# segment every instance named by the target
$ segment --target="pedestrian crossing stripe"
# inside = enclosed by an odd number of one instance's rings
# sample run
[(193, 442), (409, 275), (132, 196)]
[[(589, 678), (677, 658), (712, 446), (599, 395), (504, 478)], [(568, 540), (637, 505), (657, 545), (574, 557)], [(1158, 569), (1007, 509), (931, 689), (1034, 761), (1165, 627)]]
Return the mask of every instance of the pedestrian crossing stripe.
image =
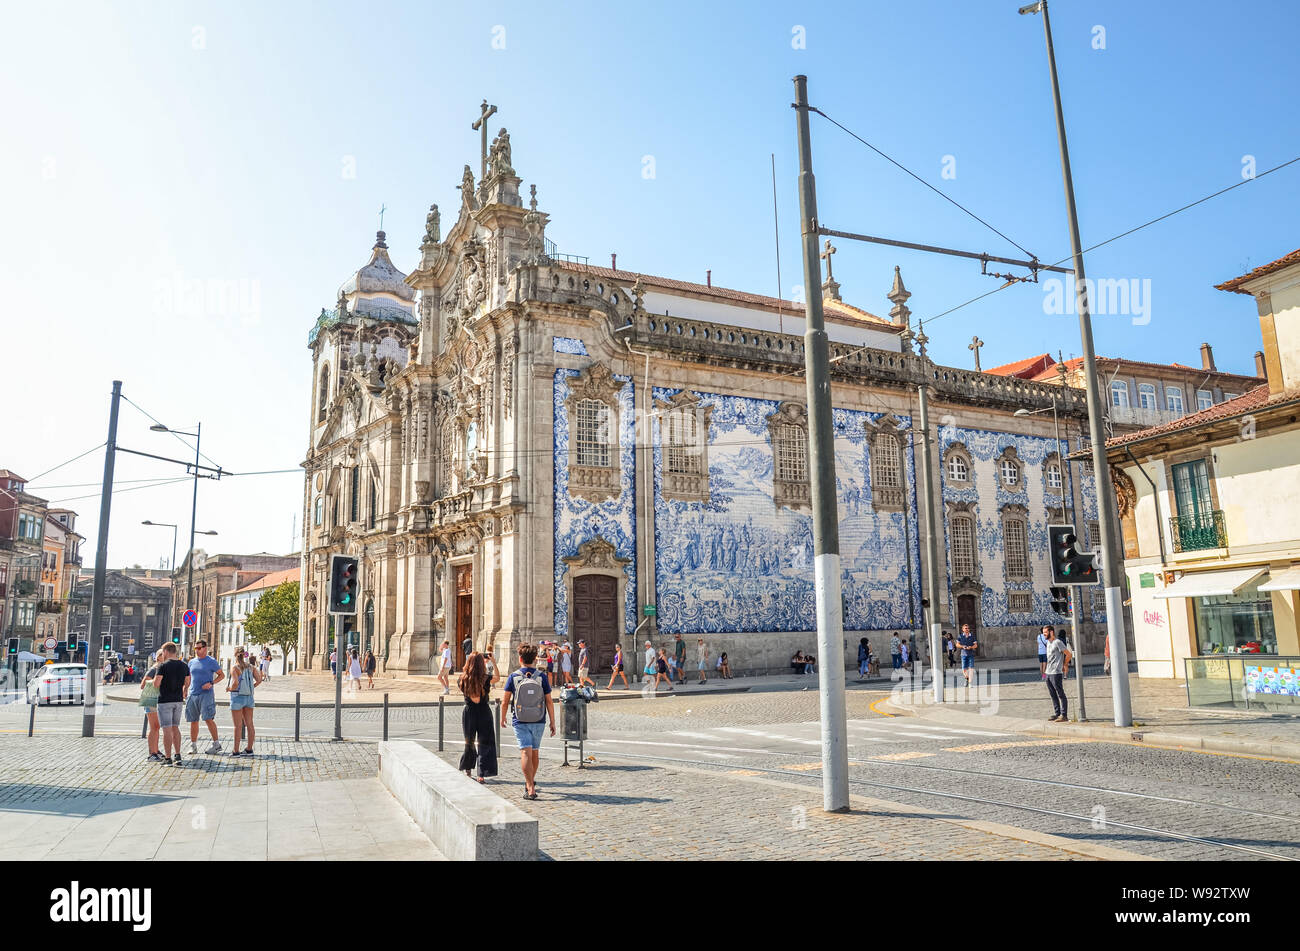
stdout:
[(891, 754), (886, 754), (869, 757), (869, 759), (874, 760), (892, 761), (916, 759), (935, 755), (934, 753), (921, 751), (910, 751)]
[(1090, 742), (1090, 739), (1080, 738), (1074, 739), (1060, 738), (1058, 739), (1049, 739), (978, 744), (948, 748), (943, 749), (944, 752), (976, 752), (1010, 748), (1074, 744)]

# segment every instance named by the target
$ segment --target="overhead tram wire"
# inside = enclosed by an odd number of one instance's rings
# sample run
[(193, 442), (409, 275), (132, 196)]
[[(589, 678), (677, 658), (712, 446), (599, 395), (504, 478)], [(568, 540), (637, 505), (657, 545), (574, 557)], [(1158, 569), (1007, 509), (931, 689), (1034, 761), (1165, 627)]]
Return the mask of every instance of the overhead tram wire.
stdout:
[[(121, 398), (157, 425), (162, 427), (190, 451), (194, 451), (195, 447), (191, 445), (179, 434), (164, 424), (133, 401), (123, 393)], [(220, 465), (205, 453), (197, 453), (202, 459), (206, 459), (214, 468), (221, 469)]]
[[(116, 495), (128, 492), (161, 487), (191, 481), (189, 476), (164, 479), (151, 484), (139, 485), (113, 490), (111, 494)], [(102, 497), (101, 491), (85, 495), (55, 500), (51, 504), (57, 504), (91, 498), (98, 498)]]
[[(27, 487), (41, 489), (43, 487), (32, 487), (31, 483), (35, 482), (44, 476), (68, 465), (104, 447), (106, 444), (102, 442), (97, 445), (76, 456), (48, 469), (31, 479), (27, 480)], [(101, 483), (88, 483), (96, 485)]]

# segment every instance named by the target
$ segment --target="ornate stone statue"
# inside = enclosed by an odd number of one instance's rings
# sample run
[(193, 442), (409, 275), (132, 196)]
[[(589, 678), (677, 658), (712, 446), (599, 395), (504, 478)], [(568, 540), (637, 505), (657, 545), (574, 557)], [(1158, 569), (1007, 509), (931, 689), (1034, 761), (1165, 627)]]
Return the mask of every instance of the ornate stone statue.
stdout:
[(431, 206), (429, 213), (426, 218), (426, 232), (425, 239), (426, 243), (435, 244), (440, 242), (440, 211), (436, 203)]
[(474, 188), (474, 181), (472, 171), (467, 163), (464, 167), (462, 182), (460, 186), (462, 197), (462, 211), (468, 211), (475, 209)]
[(511, 165), (511, 147), (508, 131), (503, 127), (499, 132), (492, 144), (489, 155), (490, 170), (489, 177), (498, 178), (504, 175), (514, 175), (514, 170)]

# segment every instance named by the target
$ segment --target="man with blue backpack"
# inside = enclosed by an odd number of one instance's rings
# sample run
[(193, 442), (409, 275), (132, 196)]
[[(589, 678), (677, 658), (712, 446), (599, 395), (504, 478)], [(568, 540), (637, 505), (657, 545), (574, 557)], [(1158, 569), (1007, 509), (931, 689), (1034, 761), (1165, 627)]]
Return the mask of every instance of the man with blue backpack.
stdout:
[(521, 766), (525, 781), (525, 798), (534, 800), (538, 799), (535, 779), (539, 764), (539, 753), (544, 727), (549, 719), (551, 737), (556, 735), (555, 712), (551, 694), (551, 685), (545, 673), (536, 669), (537, 647), (526, 642), (518, 648), (520, 668), (509, 675), (504, 688), (504, 701), (501, 707), (501, 726), (506, 727), (506, 711), (511, 710), (513, 727), (521, 752)]

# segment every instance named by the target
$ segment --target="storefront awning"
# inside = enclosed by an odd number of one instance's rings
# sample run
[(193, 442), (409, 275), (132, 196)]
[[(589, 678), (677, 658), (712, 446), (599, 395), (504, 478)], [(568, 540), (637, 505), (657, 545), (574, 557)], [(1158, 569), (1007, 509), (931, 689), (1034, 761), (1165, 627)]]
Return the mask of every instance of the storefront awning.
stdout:
[(1171, 598), (1229, 596), (1250, 585), (1267, 572), (1267, 568), (1259, 567), (1242, 568), (1207, 571), (1189, 572), (1173, 584), (1160, 591), (1153, 593), (1155, 598)]
[(1279, 591), (1300, 590), (1300, 566), (1273, 572), (1269, 580), (1259, 586), (1259, 591)]

